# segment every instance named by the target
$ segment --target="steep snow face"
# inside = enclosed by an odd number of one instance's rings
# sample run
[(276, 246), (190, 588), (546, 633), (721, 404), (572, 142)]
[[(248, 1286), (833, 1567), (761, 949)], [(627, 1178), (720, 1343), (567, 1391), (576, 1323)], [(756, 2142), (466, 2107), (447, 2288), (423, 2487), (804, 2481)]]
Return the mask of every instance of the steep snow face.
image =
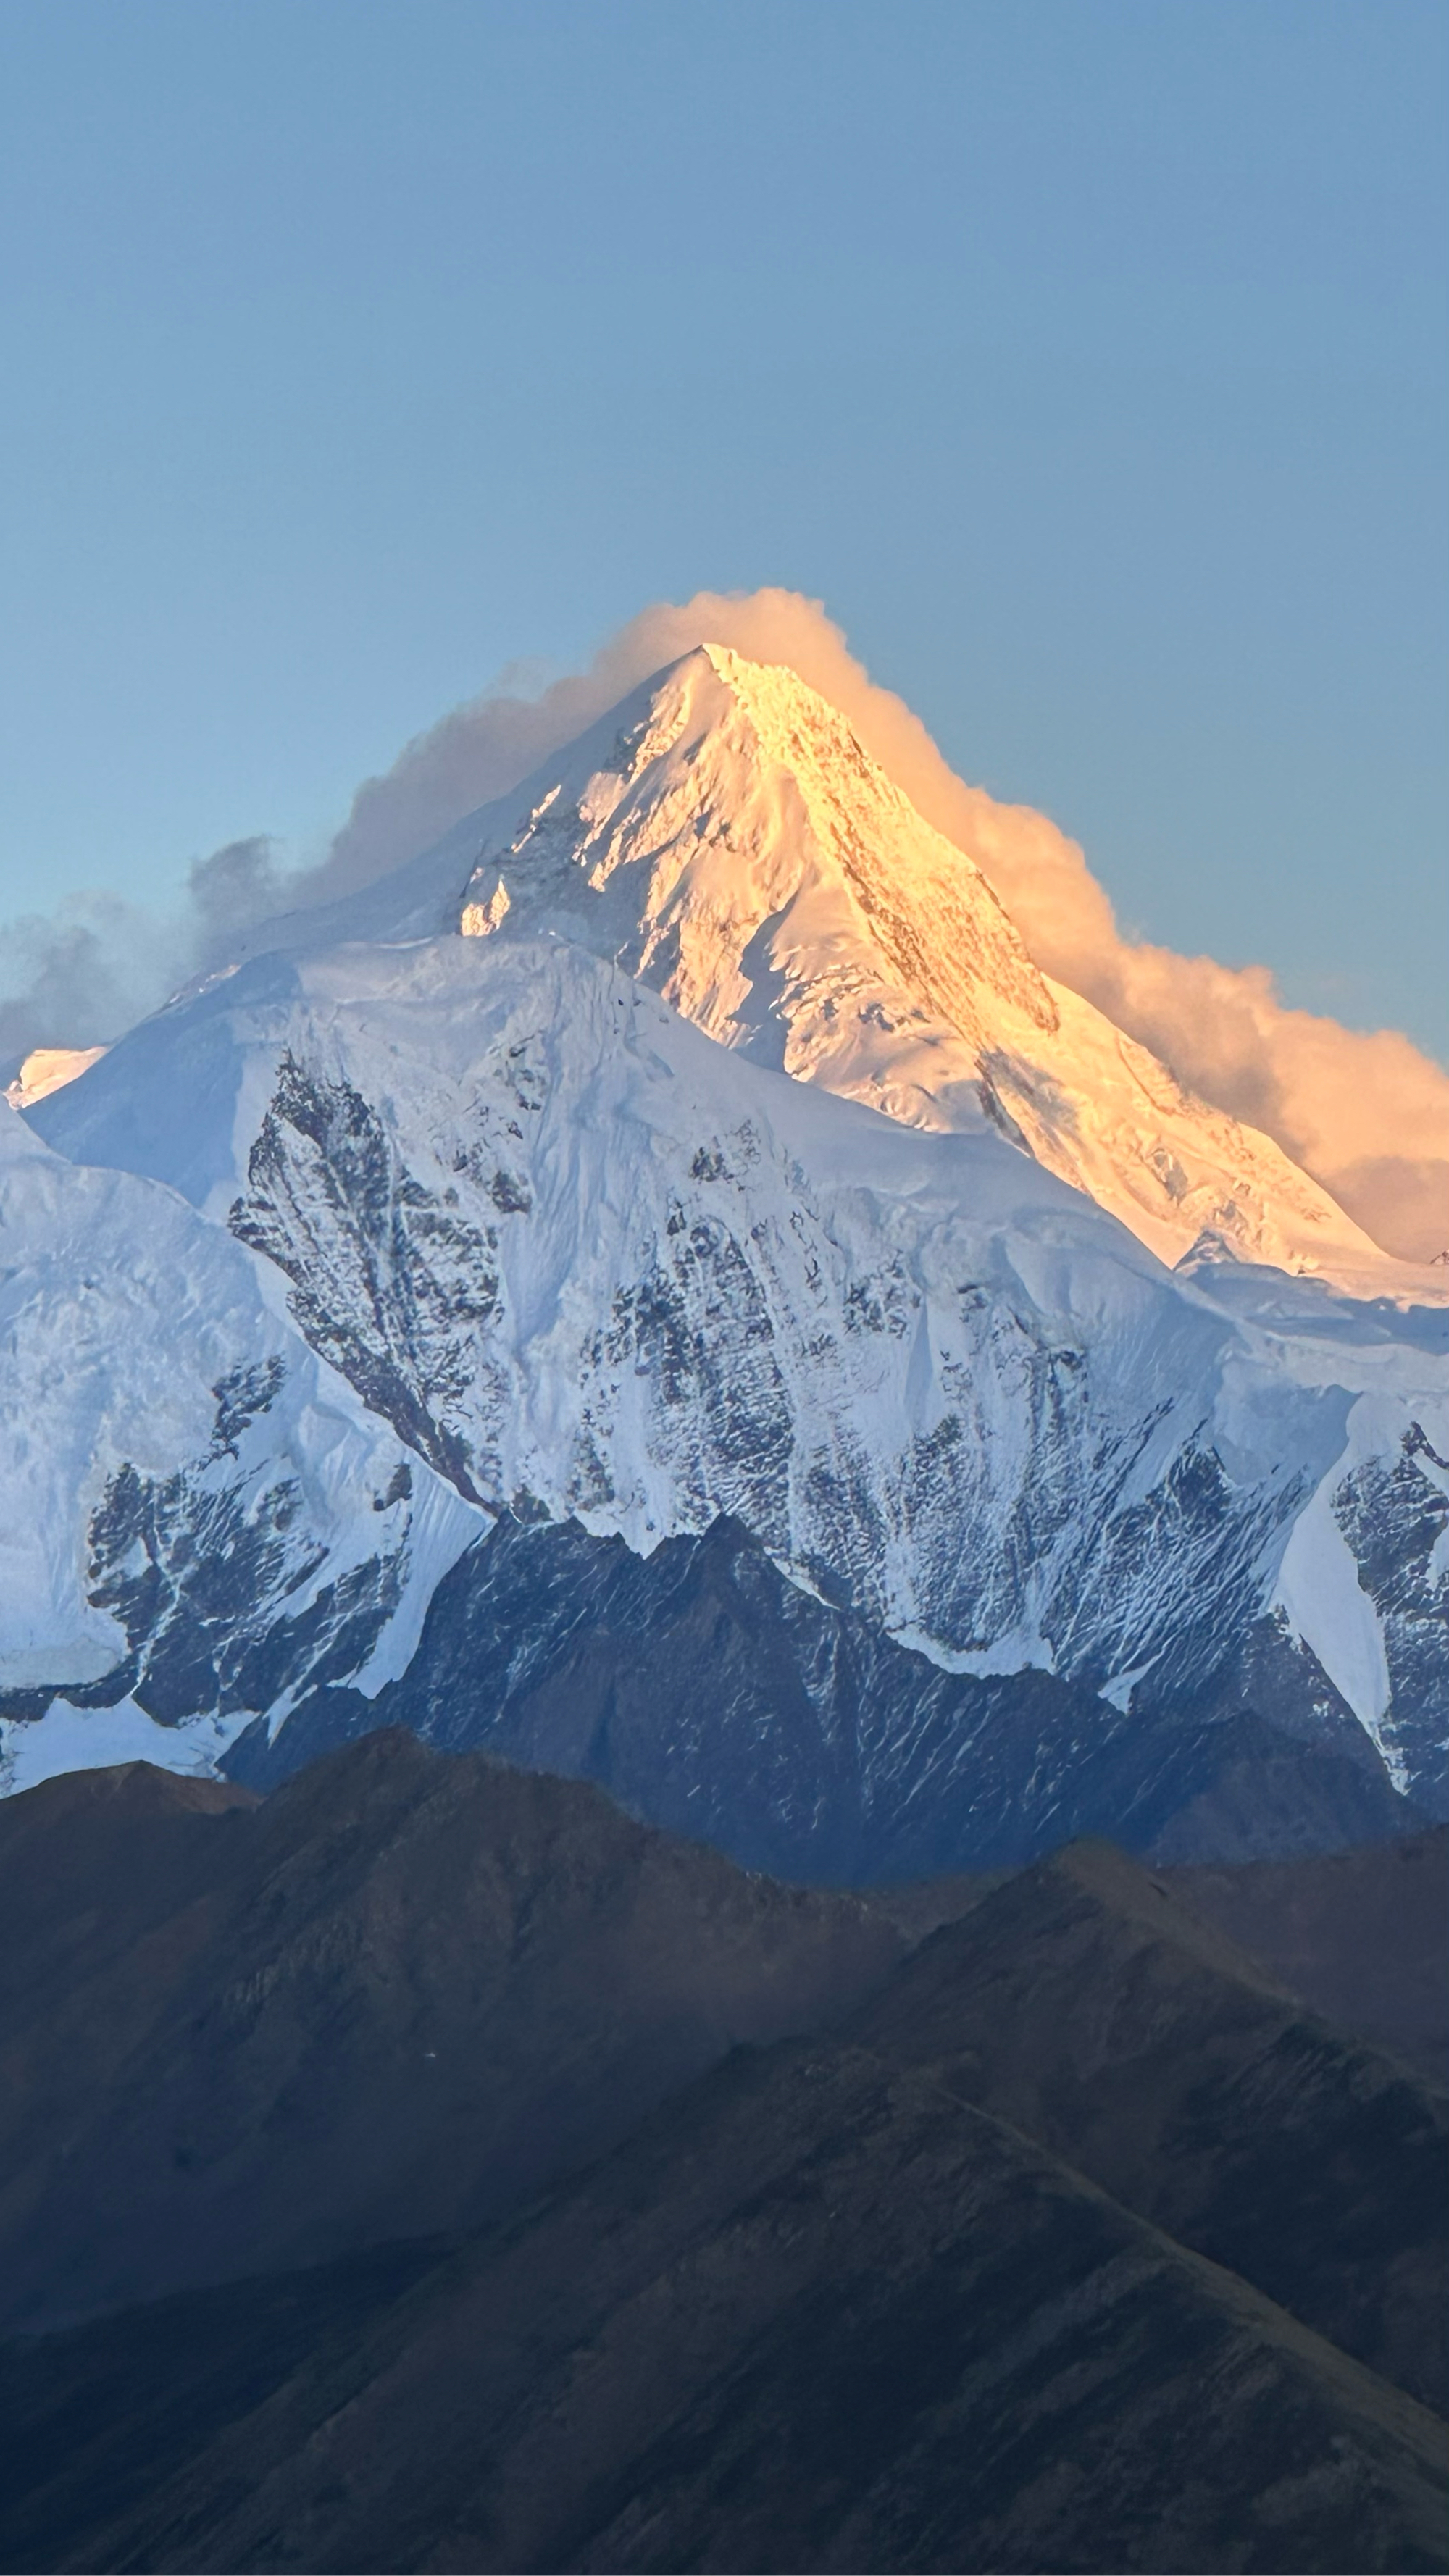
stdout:
[(117, 1743), (177, 1768), (206, 1767), (245, 1722), (326, 1673), (377, 1689), (410, 1655), (432, 1586), (477, 1531), (477, 1516), (350, 1393), (267, 1302), (268, 1272), (169, 1191), (119, 1172), (76, 1169), (45, 1148), (11, 1110), (0, 1107), (0, 1774), (19, 1786), (58, 1768), (118, 1759)]
[(975, 1132), (988, 1120), (1056, 1175), (1086, 1191), (1170, 1263), (1208, 1234), (1242, 1257), (1294, 1267), (1385, 1261), (1366, 1236), (1273, 1142), (1187, 1093), (1164, 1064), (1036, 967), (990, 885), (969, 857), (934, 830), (859, 746), (844, 719), (791, 673), (705, 646), (656, 678), (505, 803), (476, 816), (423, 865), (362, 902), (414, 930), (427, 896), (447, 893), (470, 834), (477, 855), (458, 915), (465, 934), (509, 937), (551, 930), (617, 961), (721, 1043), (913, 1125)]
[(1321, 1670), (1374, 1739), (1394, 1780), (1442, 1808), (1449, 1719), (1449, 1315), (1443, 1308), (1398, 1309), (1386, 1299), (1363, 1303), (1335, 1295), (1326, 1285), (1214, 1262), (1194, 1272), (1216, 1306), (1235, 1317), (1255, 1361), (1307, 1388), (1335, 1389), (1349, 1399), (1343, 1444), (1293, 1529), (1274, 1588), (1272, 1608), (1289, 1636), (1309, 1646)]
[[(973, 1135), (916, 1133), (715, 1048), (639, 982), (567, 941), (449, 939), (260, 962), (126, 1040), (68, 1099), (92, 1155), (106, 1150), (106, 1102), (122, 1146), (146, 1132), (151, 1170), (198, 1195), (287, 1282), (291, 1318), (313, 1348), (462, 1495), (623, 1535), (636, 1550), (732, 1513), (801, 1579), (966, 1672), (1044, 1665), (1099, 1686), (1144, 1675), (1179, 1695), (1203, 1686), (1268, 1605), (1293, 1523), (1344, 1451), (1353, 1383), (1300, 1374), (1192, 1284), (1171, 1278), (1126, 1230), (981, 1124)], [(185, 1093), (187, 1117), (137, 1116)]]

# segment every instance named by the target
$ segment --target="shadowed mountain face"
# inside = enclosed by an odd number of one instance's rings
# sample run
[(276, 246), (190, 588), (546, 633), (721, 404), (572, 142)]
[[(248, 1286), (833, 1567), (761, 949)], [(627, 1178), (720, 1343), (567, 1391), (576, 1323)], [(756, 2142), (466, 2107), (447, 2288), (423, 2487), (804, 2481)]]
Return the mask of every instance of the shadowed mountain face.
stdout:
[(219, 1821), (255, 1808), (256, 1793), (236, 1783), (166, 1774), (143, 1762), (63, 1775), (0, 1805), (0, 1990), (6, 2013), (53, 2008), (107, 1954), (120, 1955), (205, 1892), (216, 1875), (220, 1853), (231, 1848), (232, 1829)]
[(321, 2259), (348, 2246), (480, 2220), (621, 2135), (652, 2103), (742, 2039), (765, 2040), (839, 2014), (891, 1970), (904, 1946), (889, 1920), (851, 1898), (781, 1888), (743, 1875), (712, 1851), (641, 1830), (593, 1788), (518, 1773), (473, 1756), (445, 1761), (391, 1733), (314, 1767), (260, 1807), (224, 1785), (177, 1782), (146, 1768), (65, 1777), (0, 1806), (0, 1987), (7, 2083), (0, 2111), (0, 2278), (6, 2322), (32, 2325), (242, 2271)]
[(0, 2384), (15, 2445), (5, 2564), (165, 2569), (1412, 2569), (1444, 2566), (1443, 2427), (1226, 2274), (1186, 2252), (938, 2083), (847, 2047), (794, 2043), (733, 2056), (592, 2173), (415, 2280), (373, 2258), (317, 2277), (206, 2294), (0, 2358)]
[(598, 1791), (380, 1732), (307, 1769), (268, 1798), (131, 1769), (57, 1780), (0, 1808), (0, 2049), (11, 2080), (0, 2146), (0, 2266), (12, 2321), (92, 2320), (0, 2349), (0, 2567), (1434, 2569), (1449, 2565), (1445, 2403), (1446, 2104), (1397, 2065), (1327, 2026), (1152, 1874), (1105, 1845), (1080, 1844), (1008, 1881), (841, 1896), (781, 1887), (622, 1817)]
[(1417, 1812), (1395, 1792), (1360, 1727), (1293, 1704), (1300, 1662), (1265, 1641), (1247, 1697), (1127, 1715), (1080, 1685), (1035, 1669), (984, 1677), (945, 1671), (859, 1614), (790, 1583), (740, 1523), (721, 1517), (702, 1536), (667, 1540), (645, 1558), (572, 1522), (528, 1526), (506, 1516), (441, 1579), (408, 1670), (373, 1697), (332, 1685), (306, 1693), (276, 1731), (258, 1719), (225, 1757), (229, 1775), (263, 1790), (372, 1727), (403, 1724), (439, 1748), (483, 1748), (530, 1767), (595, 1780), (643, 1821), (713, 1842), (745, 1866), (818, 1882), (858, 1884), (1020, 1864), (1080, 1833), (1107, 1833), (1131, 1849), (1187, 1859), (1322, 1849), (1405, 1830)]

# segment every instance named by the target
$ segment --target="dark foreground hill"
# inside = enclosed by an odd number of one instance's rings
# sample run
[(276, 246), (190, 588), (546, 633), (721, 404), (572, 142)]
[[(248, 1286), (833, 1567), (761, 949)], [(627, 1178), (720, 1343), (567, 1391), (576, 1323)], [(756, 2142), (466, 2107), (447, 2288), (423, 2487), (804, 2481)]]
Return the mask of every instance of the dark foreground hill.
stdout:
[(0, 2374), (12, 2459), (5, 2565), (161, 2569), (1099, 2569), (1416, 2570), (1446, 2565), (1444, 2428), (1422, 2409), (930, 2078), (893, 2070), (860, 2049), (800, 2042), (735, 2054), (592, 2172), (416, 2277), (371, 2256), (318, 2276), (207, 2293), (5, 2355)]
[(1229, 1867), (1187, 1867), (1163, 1873), (1175, 1896), (1191, 1911), (1218, 1924), (1319, 2012), (1405, 2059), (1449, 2090), (1449, 1827), (1440, 1825), (1427, 1832), (1347, 1850)]
[(0, 2317), (7, 2326), (43, 2324), (233, 2274), (317, 2261), (356, 2245), (481, 2222), (624, 2134), (653, 2104), (743, 2040), (768, 2040), (836, 2017), (894, 1967), (905, 1945), (888, 1918), (852, 1897), (782, 1887), (739, 1871), (711, 1850), (641, 1829), (593, 1787), (515, 1771), (477, 1756), (444, 1759), (391, 1732), (314, 1766), (263, 1803), (143, 1767), (60, 1777), (0, 1807)]
[(1402, 2066), (1319, 2021), (1220, 1932), (1179, 1907), (1164, 1882), (1106, 1844), (1080, 1843), (1019, 1875), (924, 1943), (851, 2023), (852, 2036), (895, 2062), (926, 2068), (953, 2091), (1031, 2135), (1160, 2227), (1247, 2278), (1302, 2319), (1435, 2407), (1449, 2408), (1449, 2107)]
[(1329, 2025), (1151, 1872), (1104, 1845), (1080, 1844), (1006, 1881), (862, 1899), (783, 1887), (626, 1819), (596, 1789), (425, 1748), (393, 1731), (318, 1762), (265, 1801), (132, 1768), (59, 1780), (0, 1809), (0, 2267), (13, 2323), (91, 2319), (0, 2349), (0, 2566), (37, 2568), (1441, 2568), (1449, 2565), (1445, 2400), (1449, 2105), (1401, 2064)]

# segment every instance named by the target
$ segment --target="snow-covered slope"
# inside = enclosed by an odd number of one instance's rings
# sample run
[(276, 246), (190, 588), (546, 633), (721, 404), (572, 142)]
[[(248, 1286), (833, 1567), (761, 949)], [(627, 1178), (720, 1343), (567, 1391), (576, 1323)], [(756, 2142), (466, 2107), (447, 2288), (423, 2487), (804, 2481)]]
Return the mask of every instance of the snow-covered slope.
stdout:
[(15, 1076), (6, 1087), (4, 1096), (12, 1109), (25, 1109), (77, 1078), (106, 1052), (104, 1046), (84, 1049), (62, 1048), (41, 1048), (30, 1051), (21, 1062)]
[(1271, 1613), (1289, 1639), (1306, 1644), (1323, 1672), (1378, 1745), (1395, 1780), (1442, 1813), (1449, 1805), (1449, 1312), (1441, 1305), (1405, 1308), (1388, 1299), (1356, 1300), (1283, 1273), (1211, 1260), (1186, 1266), (1220, 1311), (1231, 1315), (1257, 1363), (1305, 1388), (1349, 1398), (1342, 1448), (1295, 1520), (1271, 1593)]
[[(365, 893), (272, 926), (247, 962), (187, 994), (26, 1114), (72, 1162), (147, 1176), (157, 1219), (227, 1264), (191, 1301), (255, 1299), (223, 1337), (254, 1366), (311, 1367), (352, 1430), (408, 1457), (447, 1542), (398, 1544), (437, 1569), (488, 1511), (578, 1521), (639, 1551), (730, 1514), (801, 1583), (967, 1674), (1043, 1667), (1145, 1713), (1246, 1699), (1304, 1733), (1357, 1721), (1401, 1785), (1443, 1795), (1449, 1579), (1449, 1314), (1405, 1304), (1408, 1281), (1270, 1141), (1206, 1108), (1086, 1004), (1041, 977), (982, 875), (918, 817), (824, 703), (786, 674), (707, 647), (665, 671), (520, 791)], [(55, 1473), (45, 1547), (78, 1563), (102, 1495)], [(139, 1216), (96, 1202), (83, 1223), (93, 1273), (112, 1299)], [(360, 1469), (325, 1544), (379, 1557)], [(276, 1407), (253, 1427), (258, 1474), (291, 1419)], [(214, 1656), (186, 1714), (221, 1709)], [(232, 1362), (184, 1363), (213, 1396)], [(1331, 1272), (1382, 1288), (1355, 1299), (1327, 1285)], [(117, 1474), (127, 1445), (108, 1428), (98, 1452)], [(20, 1376), (63, 1367), (37, 1348)]]
[(1082, 998), (1039, 972), (990, 884), (968, 856), (938, 833), (860, 747), (844, 718), (791, 672), (706, 644), (655, 676), (508, 796), (466, 818), (432, 849), (370, 888), (254, 932), (239, 953), (318, 953), (346, 941), (398, 942), (461, 928), (470, 936), (562, 936), (620, 964), (716, 1039), (766, 1065), (864, 1102), (905, 1124), (975, 1133), (986, 1123), (1115, 1214), (1170, 1265), (1206, 1240), (1233, 1257), (1337, 1276), (1360, 1292), (1424, 1290), (1269, 1138), (1186, 1092), (1169, 1069)]
[(1303, 1282), (1297, 1316), (1266, 1325), (1163, 1267), (1124, 1228), (981, 1123), (972, 1135), (915, 1132), (718, 1048), (636, 980), (565, 939), (484, 941), (456, 937), (262, 959), (127, 1038), (99, 1068), (39, 1112), (77, 1155), (136, 1155), (276, 1267), (297, 1329), (414, 1450), (469, 1498), (622, 1534), (636, 1550), (731, 1513), (797, 1575), (961, 1670), (993, 1673), (1038, 1664), (1114, 1694), (1201, 1695), (1273, 1610), (1400, 1769), (1385, 1629), (1334, 1513), (1357, 1443), (1408, 1472), (1414, 1505), (1441, 1502), (1414, 1438), (1447, 1448), (1442, 1317), (1413, 1332)]
[(74, 1169), (0, 1104), (0, 1773), (14, 1787), (81, 1762), (141, 1756), (204, 1769), (249, 1718), (317, 1679), (353, 1677), (373, 1691), (407, 1662), (433, 1585), (476, 1533), (478, 1520), (291, 1330), (263, 1266), (169, 1191), (121, 1172)]

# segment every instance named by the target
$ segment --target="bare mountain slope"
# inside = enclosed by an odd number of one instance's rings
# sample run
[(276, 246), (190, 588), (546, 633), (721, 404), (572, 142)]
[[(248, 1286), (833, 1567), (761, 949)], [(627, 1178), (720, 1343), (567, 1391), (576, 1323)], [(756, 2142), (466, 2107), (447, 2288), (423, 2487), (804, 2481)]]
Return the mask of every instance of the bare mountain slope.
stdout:
[(1430, 1832), (1296, 1859), (1258, 1860), (1234, 1868), (1186, 1867), (1166, 1873), (1174, 1894), (1189, 1911), (1218, 1924), (1325, 2017), (1351, 2027), (1383, 2049), (1400, 2054), (1449, 2093), (1449, 1825)]
[(168, 2290), (488, 2218), (619, 2137), (670, 2090), (730, 2049), (835, 2018), (888, 1973), (904, 1946), (888, 1919), (852, 1898), (784, 1888), (632, 1823), (595, 1788), (516, 1772), (474, 1756), (443, 1760), (394, 1730), (311, 1768), (261, 1805), (212, 1784), (174, 1783), (145, 1767), (48, 1782), (0, 1806), (0, 2315), (12, 2332)]
[(1154, 2571), (1381, 2571), (1396, 2576), (1446, 2567), (1444, 2425), (1232, 2278), (1142, 2223), (1022, 2137), (919, 2076), (818, 2040), (736, 2055), (604, 2163), (505, 2228), (422, 2270), (399, 2248), (320, 2273), (217, 2290), (0, 2353), (11, 2464), (0, 2485), (0, 2565), (18, 2569), (619, 2569)]
[(850, 2036), (895, 2062), (932, 2070), (944, 2085), (1036, 2138), (1158, 2226), (1241, 2274), (1311, 2326), (1443, 2412), (1449, 2405), (1449, 2105), (1403, 2068), (1315, 2019), (1215, 1926), (1189, 1915), (1161, 1881), (1106, 1844), (1079, 1842), (1023, 1873), (927, 1940), (850, 2026)]
[[(1413, 2385), (1437, 2387), (1443, 2360), (1444, 2109), (1396, 2068), (1323, 2026), (1118, 1853), (1085, 1845), (995, 1891), (908, 1957), (884, 1912), (744, 1877), (701, 1848), (638, 1832), (596, 1793), (381, 1737), (313, 1768), (262, 1805), (139, 1770), (48, 1783), (0, 1810), (0, 2047), (37, 2093), (43, 2138), (11, 2123), (0, 2168), (7, 2293), (35, 2319), (37, 2288), (86, 2304), (210, 2276), (216, 2285), (1, 2348), (0, 2565), (25, 2568), (698, 2567), (1428, 2570), (1446, 2565), (1444, 2424), (1324, 2337), (1325, 2326)], [(388, 2222), (419, 2230), (510, 2208), (487, 2232), (376, 2245)], [(1214, 2229), (1242, 2268), (1205, 2259)], [(247, 2278), (285, 2253), (305, 2270)]]

